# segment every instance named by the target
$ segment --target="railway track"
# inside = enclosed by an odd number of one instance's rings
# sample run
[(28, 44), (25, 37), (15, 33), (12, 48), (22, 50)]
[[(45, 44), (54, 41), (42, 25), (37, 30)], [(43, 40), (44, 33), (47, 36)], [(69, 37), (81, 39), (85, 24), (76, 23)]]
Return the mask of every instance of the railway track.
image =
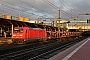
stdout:
[(7, 44), (3, 46), (4, 45), (0, 46), (0, 54), (8, 53), (14, 51), (15, 51), (19, 50), (17, 51), (22, 50), (26, 48), (30, 48), (34, 47), (45, 44), (48, 44), (50, 42), (42, 43), (44, 42), (39, 42), (37, 43), (32, 43), (23, 45), (22, 43), (22, 45), (14, 44), (8, 44), (10, 45)]
[[(50, 58), (50, 54), (54, 52), (60, 50), (60, 51), (65, 50), (65, 49), (70, 47), (71, 46), (84, 39), (86, 37), (81, 38), (82, 37), (76, 38), (75, 39), (74, 41), (59, 42), (52, 43), (48, 44), (35, 47), (31, 48), (30, 47), (28, 48), (23, 47), (26, 49), (22, 49), (20, 50), (14, 51), (7, 53), (1, 54), (0, 57), (1, 60), (13, 60), (11, 59), (16, 60), (21, 60), (19, 59), (24, 60), (37, 60), (46, 59)], [(52, 55), (53, 55), (54, 54), (52, 54)], [(48, 57), (48, 55), (49, 55), (49, 56)]]
[(55, 39), (54, 41), (42, 42), (32, 42), (29, 44), (11, 44), (7, 45), (9, 44), (1, 45), (0, 48), (0, 54), (4, 54), (7, 53), (7, 54), (14, 51), (24, 50), (25, 49), (34, 47), (43, 45), (51, 43), (56, 42)]

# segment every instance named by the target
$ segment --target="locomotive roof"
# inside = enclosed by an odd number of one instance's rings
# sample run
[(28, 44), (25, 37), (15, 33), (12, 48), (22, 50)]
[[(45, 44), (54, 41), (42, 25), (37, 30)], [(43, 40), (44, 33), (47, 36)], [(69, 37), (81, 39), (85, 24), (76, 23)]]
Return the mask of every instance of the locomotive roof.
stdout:
[(30, 29), (38, 30), (42, 30), (44, 29), (38, 28), (32, 28)]

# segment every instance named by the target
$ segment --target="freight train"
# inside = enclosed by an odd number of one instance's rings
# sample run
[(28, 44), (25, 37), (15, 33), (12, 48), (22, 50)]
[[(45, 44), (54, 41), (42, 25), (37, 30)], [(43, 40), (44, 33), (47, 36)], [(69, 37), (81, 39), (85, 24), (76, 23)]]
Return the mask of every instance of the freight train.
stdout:
[(52, 40), (64, 38), (69, 37), (76, 36), (80, 36), (81, 34), (81, 32), (61, 32), (57, 30), (52, 31), (54, 30), (49, 30), (45, 28), (44, 29), (38, 28), (22, 27), (15, 27), (12, 35), (12, 41), (15, 43), (27, 43), (33, 41), (44, 41), (44, 42), (48, 40)]

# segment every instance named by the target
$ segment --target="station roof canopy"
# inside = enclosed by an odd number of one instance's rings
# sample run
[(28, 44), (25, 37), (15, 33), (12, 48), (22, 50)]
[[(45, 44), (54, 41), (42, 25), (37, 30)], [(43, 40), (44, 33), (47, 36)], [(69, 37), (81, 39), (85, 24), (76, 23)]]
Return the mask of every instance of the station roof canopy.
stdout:
[(25, 26), (36, 27), (35, 24), (31, 23), (24, 22), (15, 20), (12, 20), (0, 18), (0, 27), (4, 27), (3, 26), (7, 27), (11, 27), (13, 25), (15, 27), (19, 26), (20, 27)]
[(15, 26), (21, 26), (25, 24), (21, 23), (23, 22), (12, 20), (0, 18), (0, 26), (3, 27), (1, 26), (11, 27), (12, 25)]
[(54, 29), (58, 27), (55, 27), (44, 25), (32, 23), (25, 22), (14, 20), (6, 19), (0, 18), (0, 27), (11, 27), (13, 25), (15, 27), (19, 26), (18, 27), (26, 26), (34, 28), (49, 28)]

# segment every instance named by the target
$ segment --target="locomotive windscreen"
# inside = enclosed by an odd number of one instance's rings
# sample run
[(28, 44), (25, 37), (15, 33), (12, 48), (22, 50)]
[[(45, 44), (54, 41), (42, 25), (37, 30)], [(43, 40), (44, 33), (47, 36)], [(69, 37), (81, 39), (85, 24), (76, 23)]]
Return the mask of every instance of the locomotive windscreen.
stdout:
[(23, 29), (15, 29), (14, 32), (23, 32)]

